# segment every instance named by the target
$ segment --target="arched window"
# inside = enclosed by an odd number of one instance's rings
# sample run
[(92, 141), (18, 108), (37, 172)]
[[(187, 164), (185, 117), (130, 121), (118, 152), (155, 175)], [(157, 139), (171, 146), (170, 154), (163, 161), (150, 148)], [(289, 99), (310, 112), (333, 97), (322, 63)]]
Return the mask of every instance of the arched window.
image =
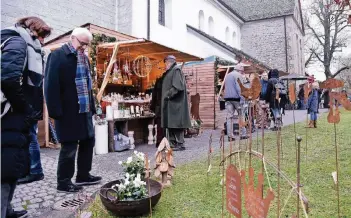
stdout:
[(232, 46), (235, 47), (236, 47), (237, 43), (237, 38), (236, 33), (237, 32), (233, 31), (232, 36)]
[(203, 10), (200, 10), (199, 13), (199, 29), (203, 31), (204, 31), (204, 14)]
[(214, 34), (214, 21), (212, 16), (210, 16), (208, 20), (208, 24), (209, 32), (208, 30), (209, 35), (213, 36)]
[(225, 43), (229, 45), (230, 43), (230, 34), (229, 27), (226, 27), (225, 34)]
[(159, 11), (158, 18), (159, 24), (165, 26), (165, 4), (164, 0), (159, 0)]

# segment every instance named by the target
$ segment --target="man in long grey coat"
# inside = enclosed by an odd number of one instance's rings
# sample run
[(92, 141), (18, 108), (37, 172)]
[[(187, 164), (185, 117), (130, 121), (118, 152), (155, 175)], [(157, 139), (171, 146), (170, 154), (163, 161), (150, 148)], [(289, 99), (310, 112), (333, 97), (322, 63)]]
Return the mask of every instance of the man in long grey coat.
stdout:
[(169, 135), (168, 139), (170, 140), (171, 145), (175, 151), (180, 150), (185, 150), (184, 143), (184, 130), (191, 127), (190, 117), (187, 94), (185, 78), (182, 72), (180, 67), (177, 66), (175, 56), (170, 55), (165, 58), (166, 72), (164, 73), (164, 77), (162, 85), (161, 118), (161, 127), (166, 131), (168, 130)]

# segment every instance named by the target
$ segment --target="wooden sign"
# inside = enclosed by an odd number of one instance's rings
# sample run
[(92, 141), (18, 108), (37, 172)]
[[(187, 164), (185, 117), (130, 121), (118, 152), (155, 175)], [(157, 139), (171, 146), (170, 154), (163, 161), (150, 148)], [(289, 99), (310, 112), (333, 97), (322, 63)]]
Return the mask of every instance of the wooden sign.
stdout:
[(236, 167), (232, 164), (227, 168), (226, 173), (226, 206), (228, 211), (235, 216), (235, 217), (240, 218), (242, 217), (241, 198), (241, 182), (240, 175)]
[(273, 200), (274, 198), (274, 194), (272, 190), (268, 190), (266, 198), (262, 197), (263, 186), (264, 178), (262, 173), (258, 174), (258, 182), (257, 187), (255, 190), (254, 183), (254, 171), (252, 167), (250, 167), (249, 170), (249, 180), (248, 184), (246, 183), (245, 176), (245, 170), (241, 171), (241, 179), (243, 184), (244, 190), (245, 203), (245, 207), (249, 215), (253, 217), (254, 218), (263, 218), (267, 217), (268, 212), (270, 204)]

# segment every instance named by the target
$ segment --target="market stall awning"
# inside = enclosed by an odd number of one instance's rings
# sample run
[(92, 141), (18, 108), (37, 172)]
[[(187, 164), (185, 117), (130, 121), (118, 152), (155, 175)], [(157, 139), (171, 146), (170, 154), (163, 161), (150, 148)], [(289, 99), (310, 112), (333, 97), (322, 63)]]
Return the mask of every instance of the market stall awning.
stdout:
[(102, 53), (111, 54), (116, 44), (116, 43), (120, 43), (119, 44), (118, 56), (127, 56), (131, 58), (135, 58), (141, 55), (146, 56), (151, 59), (158, 60), (162, 60), (168, 55), (175, 55), (177, 62), (201, 61), (203, 59), (190, 54), (185, 53), (165, 46), (145, 39), (136, 39), (134, 40), (130, 40), (119, 42), (109, 43), (102, 44), (98, 46), (98, 51), (99, 55), (104, 55)]

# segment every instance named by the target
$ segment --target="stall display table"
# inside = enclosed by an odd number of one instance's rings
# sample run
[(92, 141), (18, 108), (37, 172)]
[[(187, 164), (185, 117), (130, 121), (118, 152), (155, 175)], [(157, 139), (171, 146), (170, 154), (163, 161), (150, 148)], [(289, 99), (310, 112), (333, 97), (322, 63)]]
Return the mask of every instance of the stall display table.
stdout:
[(153, 125), (154, 127), (154, 120), (155, 116), (154, 114), (150, 114), (150, 115), (141, 116), (137, 117), (129, 117), (119, 118), (108, 121), (108, 140), (109, 150), (114, 153), (114, 133), (115, 125), (119, 131), (119, 132), (126, 136), (128, 136), (128, 131), (134, 131), (134, 139), (136, 144), (145, 143), (149, 134), (148, 124), (149, 125)]

